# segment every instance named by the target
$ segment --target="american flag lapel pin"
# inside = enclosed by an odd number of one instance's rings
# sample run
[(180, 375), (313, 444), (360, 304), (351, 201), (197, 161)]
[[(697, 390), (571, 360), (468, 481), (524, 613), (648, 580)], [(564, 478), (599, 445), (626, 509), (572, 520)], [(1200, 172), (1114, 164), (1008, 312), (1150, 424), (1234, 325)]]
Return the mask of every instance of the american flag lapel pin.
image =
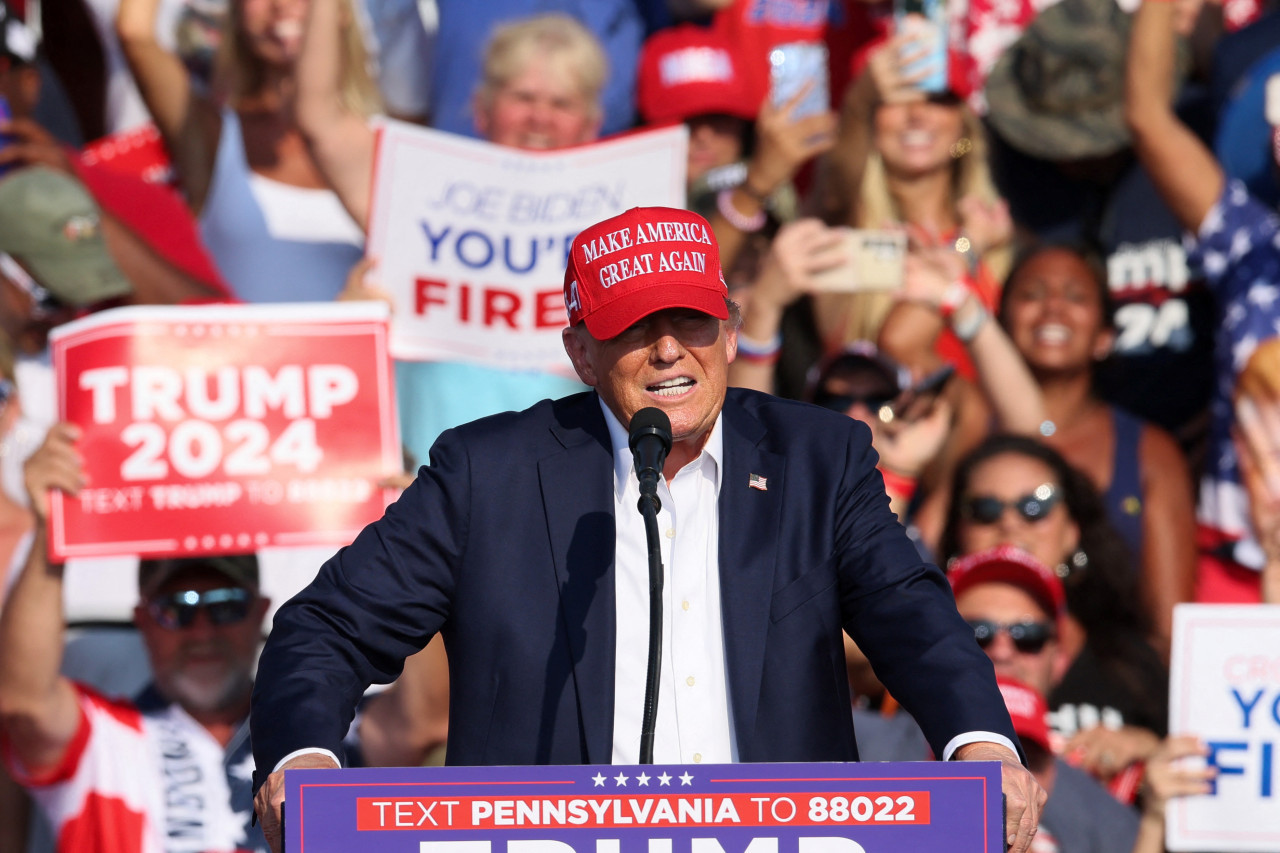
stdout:
[(767, 477), (754, 473), (749, 474), (749, 487), (755, 489), (762, 491), (767, 491)]

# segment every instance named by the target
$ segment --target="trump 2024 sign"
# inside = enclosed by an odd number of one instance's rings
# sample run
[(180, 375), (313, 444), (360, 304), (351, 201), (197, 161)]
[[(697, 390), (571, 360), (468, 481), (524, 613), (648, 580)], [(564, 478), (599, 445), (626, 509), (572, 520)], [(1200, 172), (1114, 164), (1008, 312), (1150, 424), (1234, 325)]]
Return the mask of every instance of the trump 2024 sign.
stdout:
[(1004, 850), (999, 764), (992, 762), (903, 763), (403, 768), (286, 771), (285, 827), (287, 853), (724, 853), (886, 853), (893, 851), (1000, 853)]
[(121, 554), (158, 556), (245, 552), (268, 546), (347, 544), (364, 525), (379, 518), (393, 494), (375, 486), (379, 479), (399, 471), (402, 464), (387, 343), (389, 311), (384, 304), (348, 303), (126, 307), (97, 313), (55, 329), (51, 337), (61, 418), (79, 425), (87, 485), (75, 496), (53, 493), (49, 546), (53, 560)]

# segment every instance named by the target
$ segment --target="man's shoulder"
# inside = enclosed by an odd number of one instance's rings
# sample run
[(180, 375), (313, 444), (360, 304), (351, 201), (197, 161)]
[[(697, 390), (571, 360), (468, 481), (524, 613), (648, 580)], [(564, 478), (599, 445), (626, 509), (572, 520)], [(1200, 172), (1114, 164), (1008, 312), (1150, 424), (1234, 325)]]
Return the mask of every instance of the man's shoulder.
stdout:
[(856, 434), (869, 444), (870, 430), (858, 420), (819, 406), (748, 389), (730, 388), (727, 393), (725, 410), (729, 419), (737, 419), (743, 415), (758, 422), (764, 429), (771, 440), (787, 443), (794, 441), (817, 441), (826, 446), (834, 442), (845, 444)]
[(570, 428), (584, 428), (594, 419), (603, 424), (594, 392), (588, 391), (557, 399), (544, 399), (521, 411), (508, 411), (486, 416), (452, 428), (441, 435), (441, 439), (461, 440), (468, 444), (481, 444), (493, 442), (507, 443), (533, 437), (542, 438), (548, 429), (561, 425)]

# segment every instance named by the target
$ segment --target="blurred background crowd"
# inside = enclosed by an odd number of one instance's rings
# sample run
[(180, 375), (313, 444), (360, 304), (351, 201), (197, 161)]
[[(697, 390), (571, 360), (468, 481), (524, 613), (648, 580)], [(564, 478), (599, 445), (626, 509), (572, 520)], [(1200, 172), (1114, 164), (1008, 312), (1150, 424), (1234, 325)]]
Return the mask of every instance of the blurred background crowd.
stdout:
[[(322, 560), (261, 554), (262, 571), (195, 565), (195, 594), (228, 583), (255, 607), (165, 606), (164, 596), (193, 586), (171, 567), (139, 572), (140, 585), (93, 585), (107, 570), (91, 565), (42, 600), (32, 542), (69, 435), (57, 433), (48, 330), (87, 312), (118, 305), (380, 299), (376, 259), (363, 256), (379, 116), (524, 149), (560, 149), (645, 127), (684, 122), (689, 132), (687, 205), (712, 222), (730, 289), (744, 312), (730, 383), (830, 407), (869, 424), (893, 506), (924, 555), (949, 571), (961, 610), (994, 662), (1035, 771), (1052, 794), (1038, 850), (1161, 850), (1166, 799), (1208, 789), (1210, 772), (1187, 770), (1176, 759), (1204, 751), (1196, 739), (1166, 732), (1173, 607), (1180, 602), (1280, 603), (1280, 15), (1267, 0), (622, 0), (4, 0), (0, 12), (0, 421), (0, 601), (0, 715), (10, 742), (57, 702), (25, 701), (35, 683), (56, 694), (54, 672), (34, 681), (16, 644), (23, 608), (58, 626), (134, 617), (147, 653), (119, 653), (142, 672), (124, 679), (101, 639), (79, 665), (71, 632), (45, 636), (60, 651), (49, 664), (112, 693), (169, 684), (156, 636), (270, 626), (266, 592), (287, 596)], [(444, 428), (583, 388), (569, 379), (458, 362), (397, 363), (401, 428), (411, 472)], [(437, 760), (447, 727), (447, 670), (439, 649), (412, 658), (400, 683), (374, 698), (356, 729), (367, 759), (384, 764)], [(926, 759), (928, 749), (849, 643), (849, 676), (864, 758)], [(0, 796), (0, 850), (71, 848), (65, 824), (76, 808), (52, 809), (52, 832), (6, 776)], [(41, 799), (67, 744), (25, 765), (7, 751), (11, 774)]]

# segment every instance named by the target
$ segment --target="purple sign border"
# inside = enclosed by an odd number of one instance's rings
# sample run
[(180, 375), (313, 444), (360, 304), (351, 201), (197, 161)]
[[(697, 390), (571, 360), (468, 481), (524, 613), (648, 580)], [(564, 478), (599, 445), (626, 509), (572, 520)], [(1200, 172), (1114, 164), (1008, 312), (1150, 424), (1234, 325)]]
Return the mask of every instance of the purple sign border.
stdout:
[[(672, 838), (672, 853), (689, 852), (691, 838), (716, 837), (725, 853), (743, 853), (754, 837), (778, 837), (778, 853), (797, 852), (800, 838), (844, 838), (856, 842), (868, 853), (894, 850), (973, 851), (1004, 853), (999, 763), (993, 762), (864, 762), (789, 764), (365, 768), (341, 770), (291, 770), (286, 772), (286, 850), (290, 853), (370, 852), (419, 853), (420, 842), (535, 839), (565, 843), (578, 853), (593, 853), (597, 839), (619, 839), (619, 853), (648, 850), (647, 838)], [(829, 803), (852, 821), (852, 799), (863, 793), (890, 794), (929, 792), (929, 824), (891, 825), (858, 823), (628, 826), (513, 826), (509, 828), (390, 828), (361, 830), (357, 826), (357, 801), (366, 798), (404, 801), (411, 798), (440, 803), (467, 798), (511, 800), (533, 789), (539, 797), (607, 800), (615, 797), (666, 794), (711, 797), (780, 795), (778, 801), (805, 794), (798, 808), (824, 808)]]

